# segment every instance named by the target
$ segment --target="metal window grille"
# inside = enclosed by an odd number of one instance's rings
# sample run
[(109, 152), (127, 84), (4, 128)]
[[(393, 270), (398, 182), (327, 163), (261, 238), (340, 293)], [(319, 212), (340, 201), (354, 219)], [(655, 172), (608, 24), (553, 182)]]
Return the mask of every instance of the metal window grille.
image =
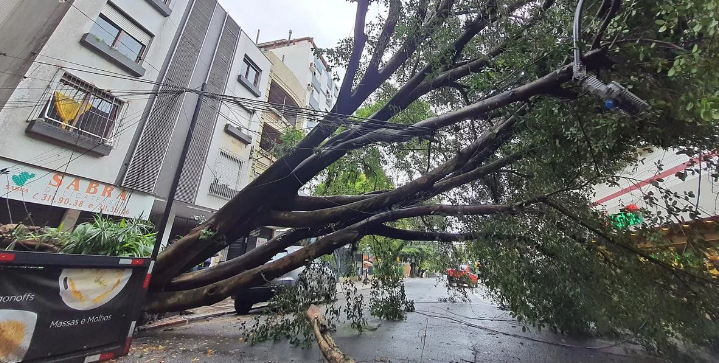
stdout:
[(239, 158), (227, 152), (220, 150), (216, 164), (215, 171), (215, 176), (209, 190), (210, 195), (217, 196), (226, 199), (231, 199), (238, 194), (241, 188), (241, 179), (243, 163)]
[(66, 72), (49, 95), (42, 117), (45, 122), (71, 133), (97, 141), (109, 146), (113, 146), (113, 139), (117, 118), (123, 102), (116, 97)]

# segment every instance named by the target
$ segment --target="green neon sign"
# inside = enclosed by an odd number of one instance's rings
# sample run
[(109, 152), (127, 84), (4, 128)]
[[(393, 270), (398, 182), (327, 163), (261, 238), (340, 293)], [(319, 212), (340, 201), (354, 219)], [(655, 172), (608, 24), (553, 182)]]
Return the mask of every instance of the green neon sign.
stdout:
[(621, 229), (625, 229), (633, 225), (641, 224), (643, 221), (642, 215), (638, 213), (624, 212), (620, 212), (620, 213), (609, 216), (612, 226)]

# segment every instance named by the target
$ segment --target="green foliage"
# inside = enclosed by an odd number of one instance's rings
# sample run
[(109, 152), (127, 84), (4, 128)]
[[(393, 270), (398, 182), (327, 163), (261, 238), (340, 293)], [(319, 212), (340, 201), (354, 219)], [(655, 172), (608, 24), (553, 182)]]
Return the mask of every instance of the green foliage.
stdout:
[(335, 195), (339, 194), (356, 195), (379, 190), (384, 190), (393, 188), (393, 184), (386, 174), (383, 168), (383, 162), (378, 148), (368, 148), (353, 152), (329, 166), (324, 172), (323, 180), (318, 184), (314, 192), (315, 195)]
[[(441, 246), (447, 253), (438, 253), (437, 271), (468, 261), (482, 261), (482, 277), (492, 294), (519, 319), (543, 328), (579, 335), (598, 335), (633, 339), (658, 352), (670, 355), (677, 353), (677, 343), (697, 344), (719, 350), (718, 311), (719, 287), (708, 270), (704, 256), (710, 247), (700, 234), (687, 233), (687, 248), (678, 251), (669, 239), (654, 228), (701, 217), (699, 210), (676, 203), (695, 196), (662, 189), (660, 180), (655, 183), (656, 193), (646, 196), (646, 203), (663, 211), (655, 214), (644, 212), (643, 222), (625, 230), (614, 229), (601, 213), (592, 207), (594, 185), (618, 182), (616, 174), (646, 150), (661, 148), (694, 157), (714, 151), (719, 143), (719, 37), (719, 0), (629, 0), (596, 43), (608, 49), (607, 67), (595, 75), (605, 82), (617, 81), (651, 104), (649, 111), (635, 118), (603, 108), (602, 101), (571, 82), (542, 97), (533, 97), (527, 110), (520, 115), (516, 134), (488, 159), (493, 161), (521, 151), (525, 157), (502, 170), (441, 195), (434, 202), (450, 204), (512, 204), (548, 195), (584, 221), (584, 225), (540, 204), (540, 215), (460, 217), (405, 221), (415, 229), (443, 232), (457, 230), (479, 232), (483, 237), (460, 246)], [(387, 84), (402, 85), (426, 65), (433, 66), (425, 81), (443, 72), (445, 66), (486, 57), (488, 51), (508, 43), (501, 55), (492, 58), (484, 68), (461, 79), (461, 87), (446, 87), (430, 92), (390, 121), (403, 124), (430, 117), (432, 112), (443, 113), (539, 79), (569, 62), (572, 50), (570, 34), (576, 1), (560, 0), (545, 11), (522, 9), (521, 17), (538, 17), (531, 27), (516, 18), (496, 23), (470, 41), (459, 59), (449, 57), (457, 37), (467, 29), (468, 18), (452, 15), (418, 50)], [(456, 155), (457, 151), (515, 112), (517, 106), (510, 106), (405, 143), (384, 145), (373, 155), (365, 150), (355, 151), (329, 169), (319, 194), (357, 194), (381, 188), (370, 188), (357, 175), (370, 175), (359, 168), (365, 160), (377, 160), (376, 165), (389, 165), (395, 182), (399, 174), (409, 181)], [(419, 35), (423, 24), (418, 1), (405, 1), (387, 52), (392, 55), (407, 40)], [(588, 2), (583, 18), (582, 51), (588, 51), (603, 20), (595, 16), (601, 2)], [(367, 118), (397, 93), (395, 88), (383, 85), (357, 114)], [(334, 50), (325, 53), (339, 65), (348, 59), (351, 40), (345, 40)], [(376, 46), (383, 18), (367, 26), (369, 50)], [(705, 169), (694, 167), (686, 173), (707, 173), (719, 179), (719, 165), (707, 160)], [(477, 12), (477, 2), (457, 1), (454, 8)], [(395, 242), (382, 241), (376, 254), (394, 251)], [(499, 1), (497, 7), (500, 14), (511, 1)], [(367, 59), (363, 59), (360, 69), (367, 69)]]
[(417, 268), (416, 272), (420, 277), (423, 272), (439, 272), (442, 268), (439, 263), (440, 259), (438, 251), (439, 251), (439, 246), (435, 243), (418, 243), (413, 245), (405, 245), (400, 251), (399, 256), (401, 261), (415, 264)]
[(347, 278), (341, 284), (345, 299), (345, 304), (342, 310), (345, 314), (346, 318), (350, 323), (351, 327), (361, 333), (367, 328), (367, 322), (364, 315), (365, 307), (364, 296), (359, 292), (356, 284), (351, 279)]
[(38, 238), (47, 238), (60, 239), (62, 246), (62, 252), (71, 254), (102, 255), (128, 257), (147, 257), (151, 255), (155, 239), (154, 226), (147, 221), (136, 219), (122, 219), (118, 222), (112, 220), (96, 214), (93, 223), (83, 223), (79, 225), (70, 233), (62, 232), (58, 229), (51, 229), (49, 233)]
[(306, 348), (311, 346), (314, 341), (314, 337), (311, 323), (306, 315), (307, 311), (312, 304), (328, 303), (325, 307), (324, 314), (330, 324), (330, 330), (334, 330), (334, 322), (339, 318), (340, 309), (333, 304), (336, 299), (336, 292), (337, 282), (334, 276), (318, 262), (308, 265), (300, 275), (298, 283), (294, 286), (283, 289), (269, 301), (265, 310), (269, 311), (269, 315), (256, 316), (249, 327), (243, 323), (241, 330), (243, 334), (248, 337), (248, 342), (252, 345), (269, 340), (276, 341), (288, 338), (291, 344)]
[(305, 136), (305, 132), (303, 130), (292, 127), (288, 127), (281, 132), (280, 138), (280, 142), (273, 147), (272, 151), (275, 156), (279, 158), (284, 156), (292, 151)]
[(381, 319), (397, 321), (406, 319), (406, 313), (414, 311), (414, 301), (407, 298), (403, 282), (403, 276), (397, 272), (395, 268), (395, 273), (375, 275), (371, 282), (370, 300), (369, 304), (371, 315)]
[(405, 290), (403, 282), (404, 278), (404, 272), (402, 267), (398, 262), (402, 250), (404, 246), (404, 242), (382, 237), (378, 237), (372, 236), (368, 241), (370, 249), (375, 256), (374, 267), (373, 265), (374, 276), (371, 282), (371, 287), (369, 305), (371, 315), (386, 320), (402, 320), (406, 319), (406, 313), (414, 310), (414, 302), (406, 297)]

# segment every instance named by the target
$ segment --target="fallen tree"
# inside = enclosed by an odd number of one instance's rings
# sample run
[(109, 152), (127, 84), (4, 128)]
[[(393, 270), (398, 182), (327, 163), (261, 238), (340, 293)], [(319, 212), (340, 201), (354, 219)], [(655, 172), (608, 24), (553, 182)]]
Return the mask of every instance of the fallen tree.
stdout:
[(329, 333), (328, 325), (326, 320), (317, 306), (313, 305), (307, 310), (307, 317), (311, 322), (318, 346), (326, 360), (331, 363), (353, 363), (356, 361), (345, 355), (338, 347)]
[[(491, 244), (504, 253), (518, 253), (513, 268), (523, 274), (497, 275), (493, 287), (528, 320), (562, 329), (570, 324), (557, 314), (562, 304), (531, 312), (527, 307), (538, 304), (522, 300), (522, 285), (538, 278), (536, 261), (562, 261), (575, 275), (589, 279), (596, 274), (576, 274), (588, 261), (572, 260), (572, 256), (590, 258), (565, 241), (599, 241), (604, 250), (590, 244), (581, 246), (597, 255), (597, 269), (620, 276), (612, 284), (630, 283), (637, 288), (636, 300), (646, 291), (632, 278), (657, 274), (649, 284), (670, 289), (672, 298), (682, 302), (692, 295), (692, 304), (666, 305), (651, 332), (633, 326), (630, 330), (663, 350), (673, 334), (703, 344), (717, 344), (719, 312), (709, 301), (717, 295), (717, 285), (697, 261), (677, 266), (669, 256), (645, 254), (626, 234), (611, 230), (591, 208), (591, 186), (607, 180), (646, 147), (675, 148), (694, 155), (716, 147), (719, 104), (717, 93), (716, 1), (680, 1), (672, 5), (639, 0), (619, 12), (620, 1), (601, 1), (589, 5), (580, 44), (583, 63), (591, 74), (632, 87), (632, 91), (650, 103), (650, 111), (636, 117), (604, 109), (601, 101), (575, 83), (569, 36), (575, 4), (569, 1), (532, 1), (389, 0), (380, 2), (387, 11), (378, 21), (366, 20), (370, 0), (358, 0), (353, 37), (324, 52), (335, 65), (346, 70), (335, 107), (311, 132), (207, 221), (163, 251), (157, 259), (145, 310), (152, 312), (176, 311), (220, 301), (240, 290), (262, 284), (316, 258), (371, 235), (410, 240), (461, 241), (483, 243), (475, 249), (500, 262), (508, 259), (485, 252)], [(297, 191), (311, 183), (332, 180), (332, 167), (345, 162), (360, 165), (369, 162), (391, 168), (394, 182), (357, 195), (300, 196)], [(244, 256), (208, 270), (188, 272), (191, 268), (262, 225), (292, 228)], [(264, 263), (287, 246), (314, 236), (317, 241), (279, 260)], [(541, 297), (547, 301), (581, 295), (582, 283), (573, 279), (566, 289), (577, 288), (577, 293), (558, 292)], [(634, 299), (628, 306), (616, 304), (608, 314), (628, 314), (642, 310)], [(626, 332), (621, 319), (611, 319), (601, 331)], [(224, 102), (242, 102), (228, 95), (209, 95)], [(365, 178), (372, 169), (371, 165), (353, 169)], [(679, 305), (691, 313), (679, 317), (671, 314)], [(354, 117), (363, 106), (372, 112), (365, 118)], [(512, 285), (501, 282), (502, 276), (516, 276)], [(398, 228), (400, 220), (417, 229)], [(654, 304), (657, 295), (645, 295)]]

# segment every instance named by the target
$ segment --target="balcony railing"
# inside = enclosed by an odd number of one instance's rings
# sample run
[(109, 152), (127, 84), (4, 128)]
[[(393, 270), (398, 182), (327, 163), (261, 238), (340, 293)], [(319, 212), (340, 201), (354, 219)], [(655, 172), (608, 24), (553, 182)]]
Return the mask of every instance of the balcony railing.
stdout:
[(112, 146), (114, 139), (114, 134), (117, 118), (122, 105), (121, 101), (112, 95), (93, 86), (69, 74), (65, 74), (55, 87), (49, 94), (41, 116), (42, 121), (70, 134), (102, 144)]
[(209, 192), (210, 196), (211, 195), (223, 198), (228, 200), (234, 198), (240, 191), (232, 188), (226, 184), (221, 183), (216, 177), (210, 185)]

